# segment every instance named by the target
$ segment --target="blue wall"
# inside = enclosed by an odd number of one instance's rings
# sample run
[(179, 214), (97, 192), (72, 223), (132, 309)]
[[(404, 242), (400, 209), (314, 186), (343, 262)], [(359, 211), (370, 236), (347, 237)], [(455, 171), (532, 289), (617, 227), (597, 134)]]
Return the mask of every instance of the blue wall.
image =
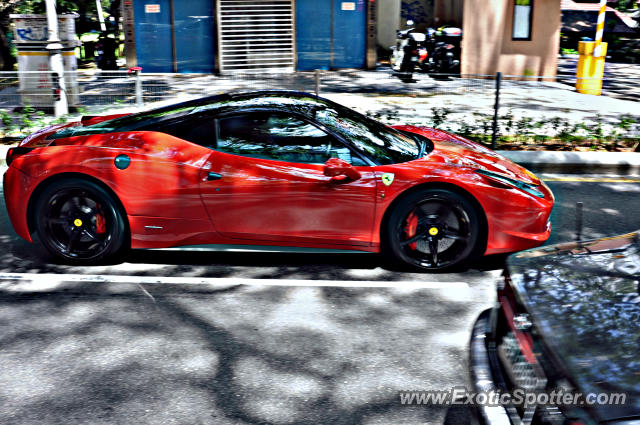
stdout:
[[(364, 0), (345, 1), (341, 0), (296, 0), (296, 38), (298, 58), (297, 70), (306, 70), (340, 68), (361, 68), (365, 66), (366, 52), (366, 4)], [(352, 5), (355, 10), (342, 10), (344, 2), (347, 9)], [(331, 61), (331, 45), (333, 39), (333, 61)], [(331, 23), (331, 9), (333, 5), (333, 27)]]
[[(215, 35), (213, 0), (190, 0), (186, 1), (174, 0), (176, 47), (176, 56), (179, 72), (213, 72), (215, 68)], [(173, 72), (173, 61), (171, 45), (171, 24), (169, 0), (136, 0), (134, 4), (134, 10), (138, 66), (142, 67), (144, 72)], [(160, 13), (145, 13), (145, 4), (160, 5)]]
[(364, 0), (354, 0), (356, 10), (342, 10), (342, 6), (343, 0), (334, 0), (334, 24), (333, 29), (334, 53), (333, 68), (361, 68), (365, 66), (366, 52), (366, 5)]
[[(366, 52), (366, 0), (296, 0), (296, 26), (297, 69), (302, 70), (341, 68), (361, 68), (365, 66)], [(216, 49), (215, 28), (215, 18), (213, 0), (174, 0), (175, 14), (176, 58), (179, 72), (215, 72)], [(142, 67), (144, 72), (172, 72), (171, 25), (169, 0), (135, 0), (134, 6), (137, 56), (138, 65)], [(160, 13), (145, 13), (145, 4), (160, 5)], [(333, 7), (333, 25), (331, 24)], [(331, 54), (333, 46), (333, 61)]]
[(326, 70), (330, 68), (331, 34), (332, 33), (330, 24), (331, 16), (331, 5), (333, 0), (297, 0), (296, 5), (296, 46), (298, 59), (297, 66), (297, 70), (309, 70), (322, 69)]
[(215, 68), (215, 54), (216, 50), (215, 29), (215, 16), (212, 0), (175, 0), (175, 24), (178, 68), (178, 72), (213, 72)]
[[(134, 8), (136, 43), (136, 47), (138, 66), (142, 67), (144, 72), (172, 72), (172, 61), (170, 19), (170, 9), (168, 0), (138, 0), (134, 2)], [(145, 13), (145, 4), (160, 4), (160, 13)]]

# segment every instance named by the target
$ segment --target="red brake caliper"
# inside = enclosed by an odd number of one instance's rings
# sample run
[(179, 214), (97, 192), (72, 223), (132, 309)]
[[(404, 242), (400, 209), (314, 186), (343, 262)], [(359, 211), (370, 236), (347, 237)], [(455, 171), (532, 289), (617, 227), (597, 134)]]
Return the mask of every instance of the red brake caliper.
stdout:
[[(413, 237), (416, 233), (418, 225), (418, 219), (417, 215), (412, 211), (411, 214), (407, 217), (405, 229), (406, 239)], [(414, 242), (408, 245), (410, 249), (414, 250), (417, 248), (417, 244), (418, 243)]]
[(106, 221), (103, 213), (99, 206), (99, 205), (96, 206), (99, 208), (99, 212), (96, 215), (96, 231), (98, 234), (102, 234), (106, 232)]

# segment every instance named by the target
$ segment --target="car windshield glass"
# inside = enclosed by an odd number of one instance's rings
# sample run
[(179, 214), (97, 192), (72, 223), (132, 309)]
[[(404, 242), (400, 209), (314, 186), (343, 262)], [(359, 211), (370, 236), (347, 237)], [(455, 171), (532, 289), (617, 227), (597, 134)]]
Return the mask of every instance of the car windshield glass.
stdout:
[(420, 134), (419, 134), (404, 130), (394, 129), (407, 137), (408, 137), (416, 141), (420, 146), (421, 150), (420, 157), (424, 156), (432, 152), (434, 148), (434, 145), (432, 140)]
[(327, 104), (327, 108), (318, 109), (315, 113), (316, 120), (334, 131), (352, 143), (355, 148), (366, 154), (380, 165), (406, 162), (417, 159), (421, 152), (421, 146), (416, 140), (408, 137), (399, 132), (376, 121), (372, 120), (345, 107), (333, 104)]

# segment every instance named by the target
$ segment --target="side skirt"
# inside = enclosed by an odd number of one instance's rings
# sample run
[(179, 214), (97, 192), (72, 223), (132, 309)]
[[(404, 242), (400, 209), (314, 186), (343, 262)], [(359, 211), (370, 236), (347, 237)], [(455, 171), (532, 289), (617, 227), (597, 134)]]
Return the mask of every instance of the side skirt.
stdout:
[(322, 254), (371, 254), (371, 252), (362, 250), (352, 249), (336, 249), (320, 248), (302, 247), (255, 245), (223, 244), (204, 244), (202, 245), (190, 245), (167, 248), (146, 248), (143, 250), (164, 251), (201, 251), (224, 252), (263, 252), (286, 253), (299, 253)]

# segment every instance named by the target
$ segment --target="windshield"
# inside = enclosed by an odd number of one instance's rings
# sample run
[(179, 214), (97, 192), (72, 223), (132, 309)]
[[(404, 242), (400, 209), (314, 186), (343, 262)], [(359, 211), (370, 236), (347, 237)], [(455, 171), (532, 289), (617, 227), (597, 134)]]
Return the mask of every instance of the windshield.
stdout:
[(397, 131), (378, 122), (339, 105), (332, 104), (325, 108), (316, 110), (315, 119), (331, 129), (352, 143), (354, 147), (371, 157), (376, 163), (381, 165), (406, 162), (417, 159), (421, 152), (421, 146), (416, 140), (408, 137)]

